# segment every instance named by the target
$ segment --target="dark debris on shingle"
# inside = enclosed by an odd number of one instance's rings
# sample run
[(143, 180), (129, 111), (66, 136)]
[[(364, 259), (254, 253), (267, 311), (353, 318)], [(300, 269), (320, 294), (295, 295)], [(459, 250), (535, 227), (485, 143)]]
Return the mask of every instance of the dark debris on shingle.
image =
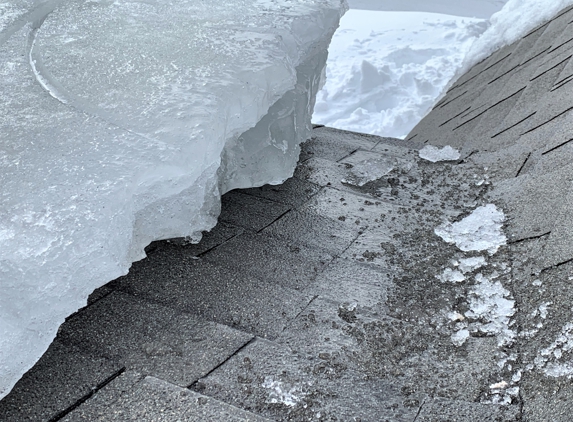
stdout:
[[(196, 245), (184, 239), (155, 242), (146, 249), (147, 258), (134, 264), (129, 273), (92, 293), (86, 306), (66, 320), (48, 351), (0, 404), (1, 421), (85, 421), (166, 420), (261, 421), (265, 420), (468, 421), (570, 420), (573, 389), (566, 375), (571, 371), (573, 248), (573, 178), (570, 165), (573, 157), (573, 99), (569, 89), (573, 74), (572, 9), (568, 9), (512, 45), (503, 48), (464, 74), (404, 141), (315, 126), (312, 137), (301, 146), (300, 162), (293, 177), (282, 185), (231, 191), (223, 197), (220, 223)], [(507, 214), (504, 229), (509, 241), (497, 254), (465, 253), (438, 237), (433, 230), (445, 221), (459, 221), (478, 206), (493, 202)], [(479, 299), (475, 290), (480, 277), (490, 278), (504, 287), (504, 300), (516, 301), (507, 328), (516, 333), (511, 345), (498, 345), (498, 339), (486, 331), (472, 330), (464, 343), (456, 344), (451, 336), (468, 325), (470, 301)], [(431, 163), (419, 159), (418, 150), (425, 144), (454, 146), (463, 152), (459, 162)], [(361, 185), (352, 179), (352, 168), (366, 160), (392, 162), (392, 170)], [(490, 265), (468, 272), (462, 281), (448, 280), (445, 273), (459, 268), (461, 258), (484, 256)]]

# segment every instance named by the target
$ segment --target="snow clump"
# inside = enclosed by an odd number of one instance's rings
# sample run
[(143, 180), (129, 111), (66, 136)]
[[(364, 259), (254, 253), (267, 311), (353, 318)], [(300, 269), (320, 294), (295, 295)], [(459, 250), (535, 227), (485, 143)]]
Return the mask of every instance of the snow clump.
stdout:
[(434, 229), (435, 234), (439, 236), (448, 243), (455, 243), (458, 248), (463, 251), (482, 251), (487, 250), (490, 254), (494, 254), (501, 246), (506, 244), (506, 237), (501, 230), (505, 216), (503, 212), (498, 210), (494, 204), (488, 204), (488, 205), (476, 208), (471, 214), (459, 222), (453, 223), (448, 222), (441, 225)]
[(283, 382), (274, 380), (271, 376), (266, 376), (262, 385), (262, 387), (270, 390), (269, 399), (269, 403), (280, 403), (290, 407), (294, 407), (304, 396), (299, 388), (294, 387), (287, 390), (285, 388)]
[(493, 281), (495, 274), (489, 279), (481, 274), (478, 274), (475, 279), (478, 284), (471, 290), (469, 304), (470, 310), (464, 314), (470, 320), (478, 321), (475, 325), (475, 329), (482, 333), (497, 336), (499, 346), (510, 344), (514, 340), (516, 333), (509, 328), (510, 319), (515, 313), (515, 300), (510, 299), (510, 292), (501, 285), (500, 281)]

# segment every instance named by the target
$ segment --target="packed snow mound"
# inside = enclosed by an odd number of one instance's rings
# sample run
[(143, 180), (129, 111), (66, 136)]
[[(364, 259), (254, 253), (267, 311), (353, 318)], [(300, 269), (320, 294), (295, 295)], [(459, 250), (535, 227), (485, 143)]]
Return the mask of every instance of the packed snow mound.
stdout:
[(495, 51), (518, 40), (540, 25), (556, 16), (560, 11), (569, 6), (573, 5), (573, 0), (509, 0), (502, 9), (490, 18), (490, 26), (470, 48), (457, 74), (458, 77), (464, 74), (474, 65), (490, 56)]
[(33, 365), (50, 344), (64, 318), (83, 306), (92, 290), (128, 272), (131, 263), (144, 257), (144, 247), (154, 240), (186, 236), (198, 241), (203, 231), (214, 227), (220, 209), (220, 195), (228, 190), (281, 182), (291, 176), (299, 155), (299, 145), (311, 132), (310, 118), (325, 66), (328, 44), (346, 7), (344, 0), (229, 0), (217, 1), (179, 0), (169, 2), (118, 0), (105, 1), (56, 0), (45, 2), (20, 1), (0, 4), (0, 209), (0, 398), (4, 397), (23, 373)]
[(468, 50), (474, 41), (487, 27), (487, 20), (419, 12), (394, 12), (350, 10), (344, 17), (330, 47), (325, 87), (319, 92), (313, 118), (314, 122), (341, 129), (392, 137), (404, 137), (425, 115), (460, 66)]

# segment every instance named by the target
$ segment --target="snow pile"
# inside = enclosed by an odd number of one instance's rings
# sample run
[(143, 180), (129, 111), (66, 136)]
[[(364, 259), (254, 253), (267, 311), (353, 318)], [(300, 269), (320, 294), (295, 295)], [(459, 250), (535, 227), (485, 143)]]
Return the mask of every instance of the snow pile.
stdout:
[(434, 163), (437, 162), (458, 160), (461, 156), (459, 151), (448, 145), (440, 149), (440, 148), (431, 145), (427, 145), (419, 151), (419, 156), (421, 158)]
[(404, 137), (428, 111), (460, 65), (472, 43), (487, 27), (486, 20), (419, 12), (394, 12), (351, 10), (342, 19), (340, 28), (335, 34), (329, 53), (329, 59), (326, 71), (327, 81), (322, 91), (318, 94), (313, 121), (328, 126), (360, 132), (393, 137)]
[(470, 48), (456, 76), (461, 76), (477, 63), (485, 59), (497, 50), (516, 41), (538, 26), (551, 19), (563, 9), (573, 4), (573, 0), (509, 0), (502, 9), (490, 18), (490, 26)]
[[(217, 222), (221, 194), (231, 189), (280, 182), (291, 176), (300, 153), (299, 143), (307, 139), (311, 129), (310, 118), (326, 61), (327, 47), (345, 8), (343, 0), (247, 0), (154, 2), (114, 1), (88, 2), (50, 2), (31, 13), (16, 13), (3, 1), (0, 12), (5, 29), (0, 36), (0, 186), (0, 398), (6, 395), (21, 375), (34, 364), (50, 344), (64, 318), (86, 304), (86, 297), (96, 288), (128, 272), (131, 263), (144, 257), (144, 247), (153, 240), (187, 236), (196, 240)], [(24, 2), (30, 9), (38, 2)]]
[[(328, 126), (383, 136), (404, 137), (425, 115), (445, 89), (473, 66), (500, 48), (516, 41), (538, 26), (554, 17), (559, 11), (573, 4), (573, 0), (476, 0), (462, 2), (449, 0), (436, 3), (416, 0), (407, 3), (397, 0), (378, 2), (367, 0), (352, 0), (351, 6), (370, 10), (352, 10), (348, 12), (333, 40), (326, 74), (327, 82), (317, 99), (314, 121)], [(452, 15), (486, 17), (496, 10), (489, 20), (457, 17)], [(451, 15), (441, 15), (437, 13), (415, 12), (411, 10), (447, 13)]]
[(436, 234), (449, 243), (455, 243), (457, 247), (463, 251), (481, 251), (486, 250), (491, 254), (496, 253), (500, 246), (505, 245), (507, 239), (501, 230), (505, 216), (502, 211), (499, 211), (493, 203), (488, 205), (476, 208), (470, 215), (458, 222), (454, 223), (445, 223), (434, 230)]
[(494, 13), (501, 9), (507, 0), (434, 0), (430, 1), (426, 0), (386, 0), (382, 1), (378, 0), (348, 0), (351, 9), (356, 9), (386, 11), (419, 11), (469, 17), (473, 17), (487, 19)]

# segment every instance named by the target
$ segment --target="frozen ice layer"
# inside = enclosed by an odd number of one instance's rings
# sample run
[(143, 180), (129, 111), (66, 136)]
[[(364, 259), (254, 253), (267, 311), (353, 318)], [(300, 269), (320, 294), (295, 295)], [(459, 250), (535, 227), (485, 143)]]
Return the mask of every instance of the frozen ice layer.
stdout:
[(153, 240), (187, 236), (196, 240), (216, 223), (222, 193), (235, 188), (282, 182), (292, 174), (299, 154), (299, 144), (310, 134), (310, 118), (325, 66), (328, 44), (346, 7), (343, 0), (180, 0), (168, 2), (152, 0), (43, 1), (18, 0), (1, 6), (0, 59), (0, 332), (0, 398), (4, 397), (22, 374), (34, 364), (50, 344), (64, 318), (84, 305), (89, 292), (127, 272), (132, 262), (144, 257), (144, 247)]

